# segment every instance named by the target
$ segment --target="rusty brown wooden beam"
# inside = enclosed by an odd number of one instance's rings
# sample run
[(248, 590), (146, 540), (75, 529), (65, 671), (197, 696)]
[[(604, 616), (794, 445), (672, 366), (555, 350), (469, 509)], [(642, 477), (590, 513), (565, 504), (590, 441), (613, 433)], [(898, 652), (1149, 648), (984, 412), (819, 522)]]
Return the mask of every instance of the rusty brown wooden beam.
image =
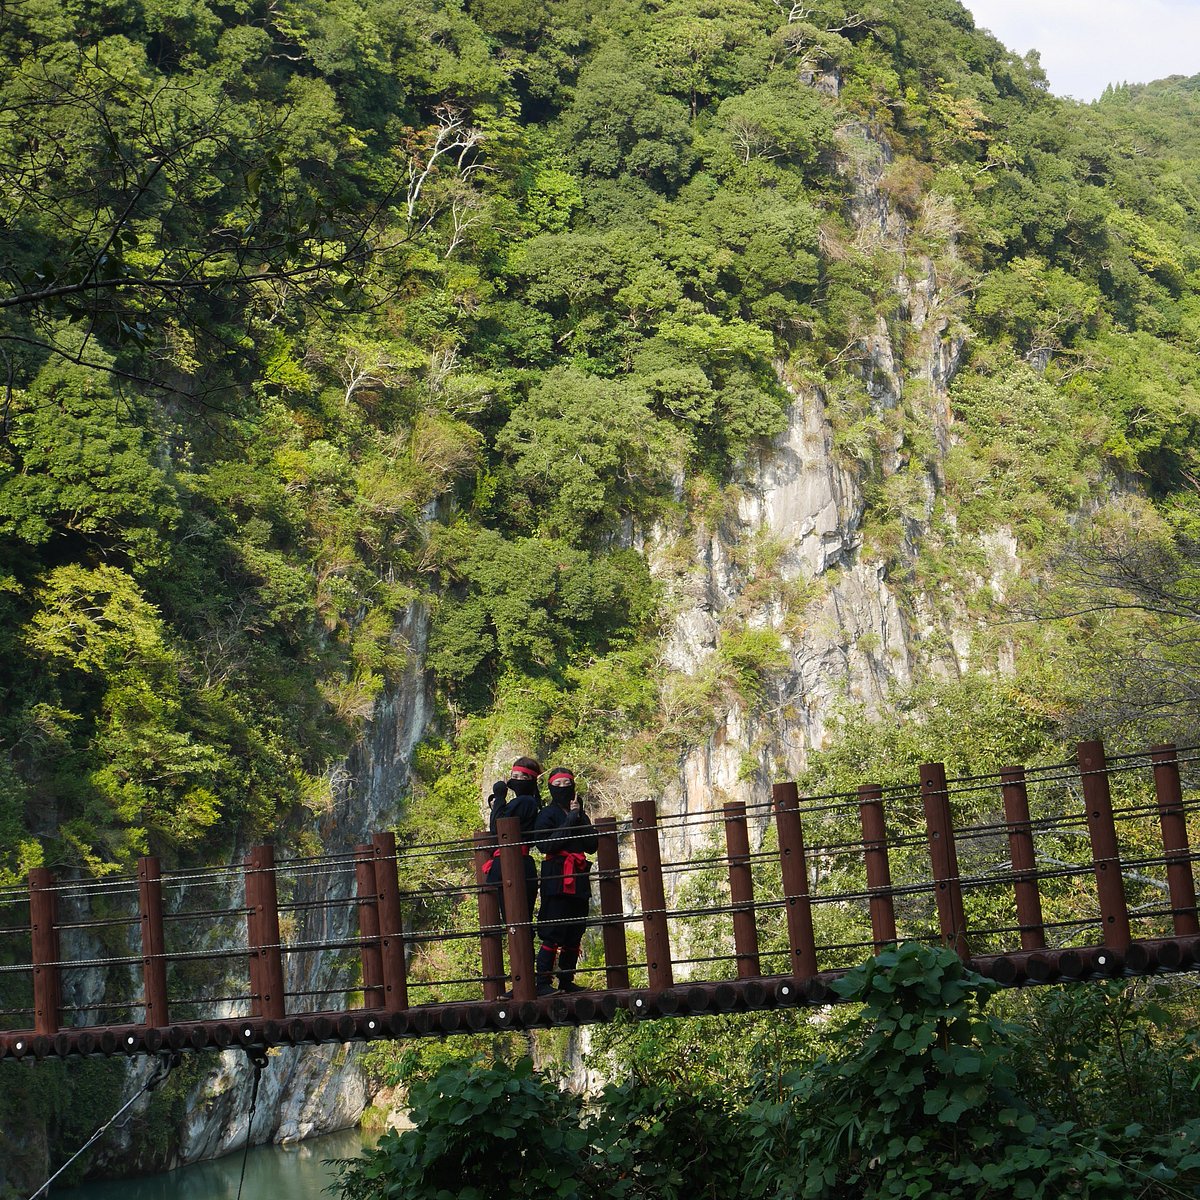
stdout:
[(1078, 744), (1077, 753), (1100, 910), (1103, 940), (1106, 946), (1119, 950), (1129, 945), (1131, 938), (1130, 921), (1124, 889), (1105, 753), (1101, 741), (1089, 741)]
[(606, 984), (610, 990), (627, 989), (629, 985), (628, 953), (624, 918), (616, 819), (609, 817), (596, 819), (595, 825), (598, 835), (597, 859), (599, 896), (602, 920), (602, 936), (605, 960)]
[(480, 927), (482, 982), (484, 998), (489, 1001), (498, 1000), (504, 989), (504, 966), (503, 962), (502, 925), (497, 894), (494, 888), (486, 886), (486, 872), (494, 856), (496, 837), (488, 831), (479, 829), (473, 837), (475, 877), (478, 888), (477, 905)]
[(1164, 853), (1167, 860), (1166, 873), (1171, 902), (1174, 932), (1181, 937), (1200, 933), (1200, 922), (1197, 918), (1197, 902), (1186, 820), (1184, 811), (1177, 748), (1173, 745), (1166, 744), (1153, 747), (1152, 758)]
[(367, 1009), (384, 1007), (385, 999), (377, 886), (375, 868), (375, 848), (370, 844), (355, 845), (355, 873), (359, 935), (362, 940), (360, 953), (363, 982), (364, 1005)]
[(169, 1026), (170, 1022), (168, 1007), (165, 943), (160, 862), (156, 857), (146, 856), (139, 859), (138, 872), (139, 913), (141, 932), (145, 1025), (151, 1027)]
[(734, 943), (738, 978), (756, 978), (761, 974), (758, 937), (754, 904), (754, 892), (746, 809), (743, 802), (732, 802), (724, 805), (724, 813), (731, 903), (734, 907), (733, 920)]
[(249, 853), (244, 860), (243, 886), (247, 928), (247, 941), (251, 1011), (256, 1016), (263, 1016), (262, 997), (265, 987), (262, 980), (263, 966), (259, 948), (262, 943), (259, 896), (260, 873), (255, 870), (255, 858)]
[(1046, 944), (1026, 781), (1025, 770), (1021, 765), (1001, 769), (1002, 789), (1014, 882), (1014, 892), (1022, 949), (1030, 951), (1042, 949)]
[(897, 940), (897, 932), (887, 839), (886, 823), (882, 797), (882, 788), (877, 784), (867, 784), (859, 788), (859, 809), (868, 889), (870, 893), (869, 909), (874, 947), (878, 950)]
[(257, 986), (260, 1013), (266, 1019), (281, 1020), (285, 1013), (285, 995), (276, 881), (274, 847), (267, 843), (252, 847), (247, 884), (248, 890), (253, 899), (255, 917), (252, 927), (254, 940), (251, 945), (251, 951), (258, 961)]
[(529, 850), (517, 817), (504, 817), (497, 821), (497, 837), (499, 846), (504, 902), (504, 917), (508, 933), (509, 957), (513, 999), (516, 1003), (532, 1002), (536, 994), (532, 920), (526, 887), (525, 860)]
[(52, 1036), (58, 1031), (61, 1021), (61, 970), (58, 964), (60, 956), (57, 922), (57, 896), (53, 874), (46, 868), (35, 868), (28, 873), (35, 1026), (36, 1035)]
[(772, 791), (775, 808), (786, 916), (789, 935), (789, 959), (792, 976), (799, 982), (817, 975), (817, 957), (812, 915), (797, 784), (788, 782), (774, 785)]
[(653, 801), (636, 801), (631, 806), (635, 851), (638, 867), (638, 880), (646, 947), (647, 970), (650, 992), (657, 992), (671, 987), (673, 982), (673, 968), (666, 910), (666, 903), (656, 813)]
[(385, 1000), (385, 1007), (393, 1013), (408, 1008), (407, 970), (403, 921), (398, 879), (398, 865), (395, 834), (388, 831), (374, 834), (371, 841), (375, 851), (375, 876), (380, 928), (380, 947)]
[(970, 956), (960, 878), (946, 775), (944, 763), (922, 764), (920, 769), (921, 791), (924, 804), (929, 851), (934, 881), (934, 893), (943, 944), (953, 949), (965, 960)]

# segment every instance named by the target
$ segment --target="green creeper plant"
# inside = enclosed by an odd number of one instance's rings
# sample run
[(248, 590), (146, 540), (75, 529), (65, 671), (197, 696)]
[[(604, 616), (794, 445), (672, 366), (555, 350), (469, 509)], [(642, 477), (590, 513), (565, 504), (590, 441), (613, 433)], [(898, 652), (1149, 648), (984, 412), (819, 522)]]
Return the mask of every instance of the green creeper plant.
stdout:
[(1009, 1197), (1035, 1200), (1066, 1195), (1105, 1197), (1194, 1195), (1200, 1156), (1191, 1152), (1197, 1122), (1189, 1121), (1166, 1137), (1148, 1137), (1142, 1126), (1081, 1128), (1069, 1121), (1047, 1125), (1021, 1090), (1013, 1031), (982, 1011), (996, 985), (972, 972), (950, 951), (912, 943), (892, 946), (833, 985), (843, 997), (864, 1004), (857, 1030), (850, 1030), (851, 1049), (843, 1055), (820, 1059), (811, 1070), (784, 1078), (790, 1093), (778, 1102), (759, 1100), (746, 1107), (744, 1132), (751, 1143), (744, 1194), (774, 1200), (816, 1200), (836, 1196), (880, 1200), (905, 1197)]

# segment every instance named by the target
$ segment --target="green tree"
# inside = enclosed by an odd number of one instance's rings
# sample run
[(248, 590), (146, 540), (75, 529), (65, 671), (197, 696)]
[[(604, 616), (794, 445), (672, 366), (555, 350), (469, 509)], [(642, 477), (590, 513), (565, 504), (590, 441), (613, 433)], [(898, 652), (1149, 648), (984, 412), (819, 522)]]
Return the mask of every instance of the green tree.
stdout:
[(628, 172), (659, 188), (671, 189), (685, 178), (694, 162), (687, 108), (682, 103), (657, 91), (652, 71), (640, 62), (630, 47), (613, 43), (601, 50), (581, 71), (572, 105), (563, 116), (563, 138), (572, 149), (575, 161), (587, 172), (606, 177)]
[(630, 382), (597, 378), (567, 367), (549, 371), (497, 436), (497, 447), (509, 455), (512, 463), (511, 488), (523, 494), (530, 509), (538, 513), (538, 526), (551, 536), (582, 537), (586, 529), (596, 535), (615, 526), (624, 512), (638, 506), (665, 486), (680, 458), (681, 443), (669, 424), (652, 413), (647, 396)]
[(718, 3), (713, 0), (670, 0), (657, 11), (647, 37), (648, 50), (666, 89), (687, 99), (693, 121), (702, 105), (716, 96), (742, 91), (764, 68), (768, 47), (764, 18), (770, 10), (766, 4), (752, 0), (739, 0), (735, 3)]

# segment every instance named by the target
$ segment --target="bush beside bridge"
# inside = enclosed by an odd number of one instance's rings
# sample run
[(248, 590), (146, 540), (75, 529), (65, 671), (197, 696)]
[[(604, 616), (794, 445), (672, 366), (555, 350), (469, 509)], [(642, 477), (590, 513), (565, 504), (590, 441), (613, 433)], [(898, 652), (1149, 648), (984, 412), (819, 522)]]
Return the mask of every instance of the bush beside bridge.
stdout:
[(414, 1129), (386, 1134), (363, 1159), (341, 1165), (343, 1200), (493, 1200), (530, 1193), (570, 1200), (699, 1197), (769, 1200), (917, 1197), (1111, 1198), (1200, 1195), (1200, 1068), (1195, 1039), (1171, 1037), (1172, 1014), (1150, 994), (1135, 996), (1121, 983), (1043, 992), (1031, 1003), (1018, 998), (1007, 1021), (987, 1009), (994, 985), (969, 971), (949, 952), (909, 943), (886, 951), (846, 977), (838, 988), (861, 1006), (832, 1051), (793, 1069), (756, 1070), (739, 1086), (662, 1070), (658, 1081), (637, 1073), (588, 1102), (536, 1073), (531, 1061), (450, 1061), (409, 1088)]

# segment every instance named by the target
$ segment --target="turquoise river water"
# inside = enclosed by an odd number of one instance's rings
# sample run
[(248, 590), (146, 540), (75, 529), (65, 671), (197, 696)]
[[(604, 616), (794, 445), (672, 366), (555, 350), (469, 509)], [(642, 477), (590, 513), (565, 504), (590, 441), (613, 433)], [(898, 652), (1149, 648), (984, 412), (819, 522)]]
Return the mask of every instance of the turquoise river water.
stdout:
[[(334, 1176), (324, 1160), (357, 1157), (364, 1142), (360, 1132), (351, 1130), (286, 1146), (272, 1145), (252, 1148), (247, 1156), (242, 1200), (332, 1200), (327, 1190)], [(54, 1189), (51, 1200), (236, 1200), (244, 1153), (240, 1151), (220, 1159), (203, 1162), (156, 1175), (87, 1184), (77, 1188)]]

